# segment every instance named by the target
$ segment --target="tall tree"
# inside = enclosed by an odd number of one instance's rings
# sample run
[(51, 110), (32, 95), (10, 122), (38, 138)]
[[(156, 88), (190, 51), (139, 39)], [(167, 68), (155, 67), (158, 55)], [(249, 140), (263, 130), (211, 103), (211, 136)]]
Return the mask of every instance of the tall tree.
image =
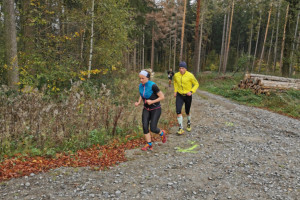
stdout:
[(264, 54), (264, 50), (266, 41), (267, 38), (269, 25), (271, 13), (272, 11), (272, 3), (268, 14), (267, 26), (266, 27), (264, 40), (262, 49), (260, 58), (258, 66), (259, 68), (258, 67), (258, 71), (259, 73), (261, 69), (261, 65), (263, 58)]
[(292, 49), (291, 53), (291, 57), (290, 62), (291, 60), (289, 71), (289, 75), (290, 77), (293, 73), (293, 69), (294, 71), (293, 66), (293, 62), (294, 64), (293, 59), (295, 47), (295, 44), (297, 40), (297, 35), (299, 20), (300, 14), (300, 10), (298, 13), (297, 20), (296, 24), (295, 31), (293, 39)]
[(290, 9), (287, 19), (286, 26), (286, 43), (284, 49), (284, 58), (282, 68), (282, 76), (286, 77), (289, 76), (290, 60), (292, 50), (293, 36), (293, 30), (292, 28), (295, 23), (296, 18), (297, 18), (296, 16), (298, 13), (297, 9), (299, 9), (300, 2), (297, 0), (285, 0), (288, 2)]
[(186, 8), (187, 0), (184, 0), (184, 8), (183, 17), (182, 26), (181, 35), (181, 39), (180, 54), (180, 61), (182, 61), (183, 53), (184, 36), (185, 28), (185, 24), (186, 12)]
[(280, 0), (277, 7), (278, 12), (277, 15), (277, 21), (276, 36), (274, 48), (274, 53), (273, 68), (273, 72), (275, 72), (276, 68), (277, 56), (277, 52), (278, 40), (279, 30), (280, 14)]
[(19, 70), (18, 63), (17, 48), (16, 29), (15, 14), (14, 5), (14, 1), (12, 0), (3, 0), (3, 4), (5, 32), (4, 31), (5, 36), (6, 54), (6, 63), (8, 67), (8, 86), (12, 88), (13, 89), (17, 89), (19, 80)]
[(284, 73), (283, 72), (282, 68), (283, 62), (284, 51), (285, 45), (286, 31), (288, 19), (289, 5), (288, 3), (286, 10), (286, 14), (285, 18), (284, 29), (282, 43), (281, 51), (280, 62), (280, 72)]
[(201, 19), (201, 23), (200, 27), (201, 25), (200, 31), (199, 46), (198, 44), (199, 48), (198, 57), (197, 64), (197, 68), (196, 73), (199, 73), (201, 64), (200, 60), (201, 62), (201, 53), (202, 45), (203, 31), (204, 15), (204, 10), (202, 13)]
[(199, 26), (200, 16), (201, 4), (201, 0), (197, 0), (197, 12), (196, 17), (195, 34), (195, 41), (194, 58), (194, 63), (193, 61), (194, 67), (194, 72), (195, 74), (198, 73), (198, 64), (199, 48), (202, 48), (198, 46), (199, 41)]
[(234, 0), (232, 2), (231, 14), (230, 23), (228, 36), (228, 40), (226, 50), (225, 59), (224, 63), (223, 74), (227, 73), (226, 72), (227, 63), (228, 59), (229, 51), (231, 36), (232, 23), (233, 19), (234, 9)]
[(256, 44), (254, 53), (252, 66), (251, 71), (251, 73), (254, 69), (255, 62), (256, 60), (256, 56), (258, 44), (260, 32), (261, 22), (261, 11), (258, 12), (260, 12), (259, 21), (258, 27), (256, 40)]
[(276, 19), (274, 16), (274, 19), (272, 31), (271, 36), (269, 49), (268, 53), (267, 62), (267, 69), (269, 72), (269, 62), (271, 54), (271, 52), (273, 44), (273, 40), (275, 25)]
[(91, 22), (91, 31), (90, 46), (89, 62), (88, 69), (88, 78), (90, 78), (90, 74), (92, 62), (93, 52), (93, 48), (94, 42), (93, 44), (94, 34), (94, 8), (95, 0), (92, 0), (92, 4), (91, 15), (92, 13)]
[(218, 73), (220, 74), (222, 66), (223, 56), (224, 52), (224, 48), (225, 44), (224, 46), (225, 35), (226, 21), (226, 12), (224, 15), (223, 29), (222, 34), (222, 38), (221, 51), (219, 63), (219, 69)]
[(252, 42), (253, 30), (253, 11), (252, 13), (251, 22), (250, 35), (248, 47), (248, 55), (249, 63), (247, 64), (246, 71), (248, 71), (248, 66), (250, 65), (251, 57), (251, 46)]

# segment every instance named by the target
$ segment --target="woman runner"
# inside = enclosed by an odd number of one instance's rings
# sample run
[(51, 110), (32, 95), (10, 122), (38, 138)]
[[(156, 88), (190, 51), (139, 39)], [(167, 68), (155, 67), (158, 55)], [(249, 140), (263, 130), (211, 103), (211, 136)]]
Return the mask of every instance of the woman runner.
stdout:
[(166, 137), (166, 133), (165, 131), (158, 128), (157, 126), (161, 113), (161, 108), (160, 101), (164, 99), (164, 94), (160, 91), (158, 87), (154, 82), (150, 81), (150, 74), (147, 70), (143, 70), (139, 73), (140, 83), (139, 88), (140, 96), (138, 102), (135, 102), (135, 106), (137, 106), (141, 103), (142, 99), (144, 103), (144, 108), (142, 114), (142, 118), (143, 130), (145, 137), (145, 139), (147, 143), (141, 150), (145, 151), (154, 149), (153, 148), (153, 144), (151, 140), (151, 135), (149, 129), (149, 123), (151, 132), (158, 134), (160, 134), (163, 143), (165, 143), (167, 139)]

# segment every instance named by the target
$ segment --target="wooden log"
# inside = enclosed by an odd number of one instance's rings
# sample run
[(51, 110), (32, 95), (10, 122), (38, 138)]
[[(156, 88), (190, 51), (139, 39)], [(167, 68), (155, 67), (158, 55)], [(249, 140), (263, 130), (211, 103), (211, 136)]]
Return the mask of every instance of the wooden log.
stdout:
[(258, 78), (264, 80), (269, 80), (276, 81), (287, 82), (296, 83), (300, 83), (300, 79), (287, 78), (283, 77), (273, 76), (268, 75), (254, 74), (246, 74), (245, 77), (250, 78), (248, 77), (253, 78)]
[(300, 90), (300, 83), (285, 82), (273, 81), (265, 80), (261, 80), (261, 86), (264, 88), (282, 89), (293, 89)]

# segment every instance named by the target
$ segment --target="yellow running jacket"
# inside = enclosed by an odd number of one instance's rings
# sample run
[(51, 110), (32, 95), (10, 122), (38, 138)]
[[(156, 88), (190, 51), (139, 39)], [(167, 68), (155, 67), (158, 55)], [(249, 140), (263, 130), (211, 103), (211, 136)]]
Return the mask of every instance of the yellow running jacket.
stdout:
[(184, 95), (188, 93), (189, 92), (195, 93), (197, 89), (199, 86), (199, 84), (197, 80), (193, 74), (187, 71), (183, 75), (179, 72), (177, 72), (174, 76), (174, 92), (177, 92)]

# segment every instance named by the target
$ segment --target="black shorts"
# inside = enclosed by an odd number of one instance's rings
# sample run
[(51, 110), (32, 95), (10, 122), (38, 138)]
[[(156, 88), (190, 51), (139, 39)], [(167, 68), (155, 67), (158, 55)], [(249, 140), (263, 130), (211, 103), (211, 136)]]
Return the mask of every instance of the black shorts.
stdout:
[(181, 114), (181, 112), (183, 104), (185, 104), (185, 111), (187, 115), (189, 115), (192, 101), (192, 96), (183, 95), (179, 93), (177, 93), (176, 98), (176, 112), (177, 114)]

